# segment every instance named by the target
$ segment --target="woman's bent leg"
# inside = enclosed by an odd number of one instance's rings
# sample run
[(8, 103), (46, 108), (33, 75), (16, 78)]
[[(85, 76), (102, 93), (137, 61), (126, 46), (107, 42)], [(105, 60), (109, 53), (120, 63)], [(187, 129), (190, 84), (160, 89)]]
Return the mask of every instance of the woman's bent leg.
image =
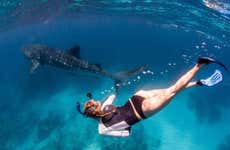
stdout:
[[(201, 68), (204, 65), (197, 64), (191, 69), (187, 72), (181, 77), (177, 81), (174, 85), (166, 89), (154, 90), (144, 91), (140, 92), (142, 91), (136, 93), (138, 96), (138, 93), (142, 95), (139, 96), (145, 95), (146, 99), (143, 103), (143, 104), (142, 108), (145, 115), (148, 116), (158, 111), (168, 104), (175, 95), (184, 88), (190, 86), (194, 86), (195, 84), (195, 82), (190, 82), (195, 75)], [(152, 97), (149, 96), (153, 95), (152, 96)]]

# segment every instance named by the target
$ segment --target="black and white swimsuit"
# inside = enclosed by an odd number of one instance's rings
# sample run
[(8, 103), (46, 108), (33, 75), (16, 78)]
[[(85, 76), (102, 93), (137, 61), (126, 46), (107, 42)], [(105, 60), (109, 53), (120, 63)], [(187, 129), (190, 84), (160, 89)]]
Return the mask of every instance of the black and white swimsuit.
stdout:
[[(101, 134), (111, 136), (129, 136), (130, 132), (131, 126), (136, 123), (140, 121), (139, 120), (136, 116), (132, 107), (131, 102), (134, 105), (135, 109), (142, 118), (146, 118), (143, 114), (142, 110), (141, 109), (142, 100), (140, 100), (138, 96), (134, 96), (124, 105), (119, 107), (112, 105), (113, 102), (115, 98), (115, 95), (111, 95), (106, 99), (102, 105), (101, 110), (105, 112), (110, 112), (110, 114), (102, 118), (100, 118), (98, 129), (100, 135)], [(115, 110), (117, 111), (112, 111)]]

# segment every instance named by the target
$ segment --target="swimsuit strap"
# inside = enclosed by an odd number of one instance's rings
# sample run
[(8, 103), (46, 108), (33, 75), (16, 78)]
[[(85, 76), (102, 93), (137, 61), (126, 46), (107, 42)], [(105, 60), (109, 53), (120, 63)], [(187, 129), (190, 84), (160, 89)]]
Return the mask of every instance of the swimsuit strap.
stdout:
[(136, 110), (133, 103), (131, 99), (129, 99), (129, 101), (131, 105), (134, 112), (134, 113), (138, 119), (138, 120), (142, 120), (143, 119)]

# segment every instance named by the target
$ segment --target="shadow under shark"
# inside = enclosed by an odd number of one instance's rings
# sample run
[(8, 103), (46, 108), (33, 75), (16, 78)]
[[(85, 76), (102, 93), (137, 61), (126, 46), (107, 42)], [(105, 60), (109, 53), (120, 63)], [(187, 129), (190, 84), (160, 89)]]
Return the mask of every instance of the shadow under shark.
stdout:
[(129, 70), (119, 72), (114, 74), (107, 71), (103, 68), (102, 68), (100, 64), (92, 64), (80, 58), (80, 46), (77, 45), (65, 51), (63, 51), (53, 48), (49, 47), (45, 45), (34, 44), (32, 45), (28, 45), (24, 47), (22, 49), (25, 56), (32, 61), (30, 70), (30, 74), (33, 74), (35, 71), (39, 66), (48, 65), (66, 70), (74, 71), (76, 70), (80, 70), (88, 72), (106, 77), (108, 77), (114, 80), (116, 89), (116, 91), (119, 85), (119, 84), (124, 82), (130, 78), (130, 77), (139, 73), (143, 71), (146, 67), (146, 66), (137, 67)]

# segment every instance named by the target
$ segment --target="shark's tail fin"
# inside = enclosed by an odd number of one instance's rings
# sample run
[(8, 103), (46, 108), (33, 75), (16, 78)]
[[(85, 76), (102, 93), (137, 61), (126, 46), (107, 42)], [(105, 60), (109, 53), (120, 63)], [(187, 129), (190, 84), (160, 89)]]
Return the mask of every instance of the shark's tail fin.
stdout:
[(132, 69), (119, 72), (113, 75), (115, 76), (113, 76), (115, 83), (114, 82), (115, 86), (116, 93), (118, 93), (118, 92), (120, 85), (121, 84), (128, 80), (130, 77), (135, 75), (141, 72), (148, 67), (146, 66), (148, 65), (143, 65), (145, 66), (137, 67)]

